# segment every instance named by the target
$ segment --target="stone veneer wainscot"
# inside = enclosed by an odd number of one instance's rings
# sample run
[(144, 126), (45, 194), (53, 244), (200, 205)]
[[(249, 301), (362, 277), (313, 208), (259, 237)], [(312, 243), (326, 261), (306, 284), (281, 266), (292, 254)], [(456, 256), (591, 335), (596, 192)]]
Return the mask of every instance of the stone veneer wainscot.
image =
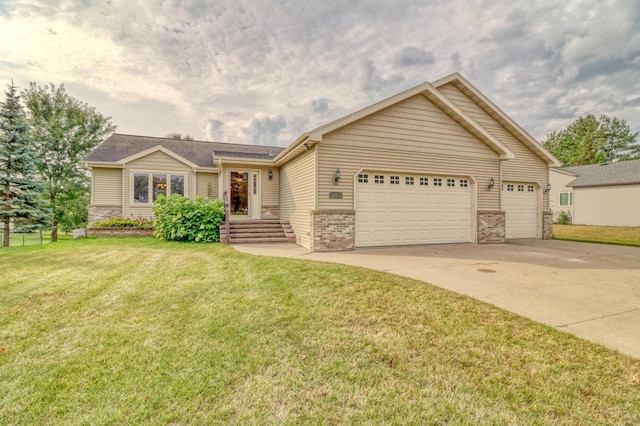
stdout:
[(329, 251), (352, 250), (355, 248), (355, 210), (313, 210), (311, 214), (311, 250), (316, 251)]
[(505, 233), (506, 227), (505, 216), (505, 212), (501, 211), (478, 211), (477, 216), (478, 217), (477, 240), (477, 244), (500, 244), (505, 242)]

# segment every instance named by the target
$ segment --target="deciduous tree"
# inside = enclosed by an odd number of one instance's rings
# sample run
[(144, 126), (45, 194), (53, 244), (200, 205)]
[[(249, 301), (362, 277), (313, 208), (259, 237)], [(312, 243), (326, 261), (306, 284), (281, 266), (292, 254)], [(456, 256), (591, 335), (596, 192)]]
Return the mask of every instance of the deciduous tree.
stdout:
[[(80, 217), (86, 221), (86, 205), (84, 213), (69, 215), (68, 210), (77, 209), (78, 205), (77, 200), (79, 196), (88, 199), (89, 189), (89, 177), (86, 170), (80, 164), (81, 159), (117, 128), (111, 122), (111, 118), (102, 116), (96, 109), (76, 99), (67, 93), (63, 84), (57, 87), (53, 84), (40, 87), (34, 82), (23, 94), (28, 112), (28, 119), (31, 129), (31, 135), (39, 157), (38, 170), (45, 184), (46, 196), (53, 211), (53, 227), (51, 241), (57, 241), (57, 227), (60, 222)], [(67, 228), (79, 225), (75, 223), (64, 223)]]

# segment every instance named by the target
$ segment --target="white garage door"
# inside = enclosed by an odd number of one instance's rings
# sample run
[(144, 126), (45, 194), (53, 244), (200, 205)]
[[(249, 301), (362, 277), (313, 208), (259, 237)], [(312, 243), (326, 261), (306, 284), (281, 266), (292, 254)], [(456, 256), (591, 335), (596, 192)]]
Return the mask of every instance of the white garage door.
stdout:
[(515, 182), (511, 183), (505, 182), (502, 187), (502, 205), (505, 212), (505, 220), (506, 224), (505, 235), (506, 239), (529, 238), (536, 238), (538, 235), (538, 192), (536, 188), (533, 184)]
[(471, 242), (472, 217), (471, 184), (468, 179), (455, 177), (443, 176), (400, 174), (377, 172), (364, 172), (358, 176), (356, 184), (356, 247), (442, 243)]

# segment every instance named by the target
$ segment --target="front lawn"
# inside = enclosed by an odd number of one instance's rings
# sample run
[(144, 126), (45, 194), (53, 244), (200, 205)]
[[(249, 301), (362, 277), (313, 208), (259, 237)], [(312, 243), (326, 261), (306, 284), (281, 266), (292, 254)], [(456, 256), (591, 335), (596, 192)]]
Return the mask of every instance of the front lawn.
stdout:
[(575, 225), (565, 225), (553, 224), (553, 231), (554, 239), (573, 241), (635, 246), (640, 247), (640, 227), (623, 227), (601, 226)]
[(0, 251), (0, 424), (151, 424), (638, 424), (640, 420), (640, 361), (474, 300), (410, 279), (360, 268), (292, 259), (258, 257), (242, 254), (227, 246), (171, 243), (145, 238), (71, 240), (40, 246), (10, 248)]

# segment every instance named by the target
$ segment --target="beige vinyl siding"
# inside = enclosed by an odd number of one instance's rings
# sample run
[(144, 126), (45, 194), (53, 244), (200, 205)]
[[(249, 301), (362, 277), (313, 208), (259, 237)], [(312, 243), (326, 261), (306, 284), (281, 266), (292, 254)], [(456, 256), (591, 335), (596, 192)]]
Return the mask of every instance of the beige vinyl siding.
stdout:
[(198, 172), (196, 175), (196, 195), (213, 198), (218, 198), (218, 173), (212, 173)]
[(92, 170), (92, 199), (91, 203), (95, 205), (122, 205), (122, 176), (123, 172), (122, 169), (104, 168), (94, 168)]
[[(280, 191), (279, 178), (280, 174), (278, 169), (274, 167), (275, 168), (265, 168), (261, 169), (261, 201), (262, 207), (274, 207), (279, 206), (280, 200)], [(268, 174), (270, 169), (273, 173), (273, 178), (269, 181)]]
[(582, 225), (617, 226), (640, 226), (640, 185), (616, 185), (618, 186), (584, 187), (573, 188), (574, 200), (574, 223)]
[(497, 157), (494, 152), (431, 102), (421, 95), (417, 95), (330, 133), (331, 137), (336, 140), (348, 140), (353, 148), (377, 148), (383, 150), (392, 149), (398, 151), (418, 152), (430, 154), (492, 159)]
[(296, 235), (296, 242), (306, 248), (310, 248), (310, 211), (316, 209), (315, 185), (316, 181), (316, 149), (311, 149), (310, 151), (302, 154), (281, 167), (279, 180), (280, 184), (280, 219), (289, 221)]
[[(502, 180), (507, 181), (539, 183), (542, 188), (546, 187), (548, 180), (548, 167), (546, 162), (538, 156), (488, 114), (478, 105), (452, 84), (446, 84), (438, 89), (490, 133), (509, 148), (516, 158), (504, 161), (502, 165)], [(544, 203), (543, 208), (547, 209), (547, 199), (543, 197)]]
[[(425, 98), (419, 95), (323, 136), (323, 140), (318, 146), (318, 209), (352, 209), (354, 176), (361, 169), (423, 174), (440, 174), (474, 178), (478, 185), (477, 210), (497, 210), (499, 206), (499, 194), (497, 190), (487, 192), (485, 188), (490, 177), (499, 180), (499, 162), (498, 155)], [(337, 185), (333, 183), (336, 168), (340, 168), (342, 177)], [(342, 199), (329, 198), (329, 192), (342, 192)]]
[(152, 216), (152, 204), (142, 206), (133, 204), (132, 199), (132, 185), (131, 181), (133, 173), (137, 172), (148, 173), (171, 174), (181, 174), (185, 176), (185, 196), (190, 197), (194, 197), (193, 185), (192, 181), (193, 177), (193, 172), (191, 167), (162, 152), (158, 151), (126, 164), (124, 171), (124, 217), (139, 217), (148, 218)]

